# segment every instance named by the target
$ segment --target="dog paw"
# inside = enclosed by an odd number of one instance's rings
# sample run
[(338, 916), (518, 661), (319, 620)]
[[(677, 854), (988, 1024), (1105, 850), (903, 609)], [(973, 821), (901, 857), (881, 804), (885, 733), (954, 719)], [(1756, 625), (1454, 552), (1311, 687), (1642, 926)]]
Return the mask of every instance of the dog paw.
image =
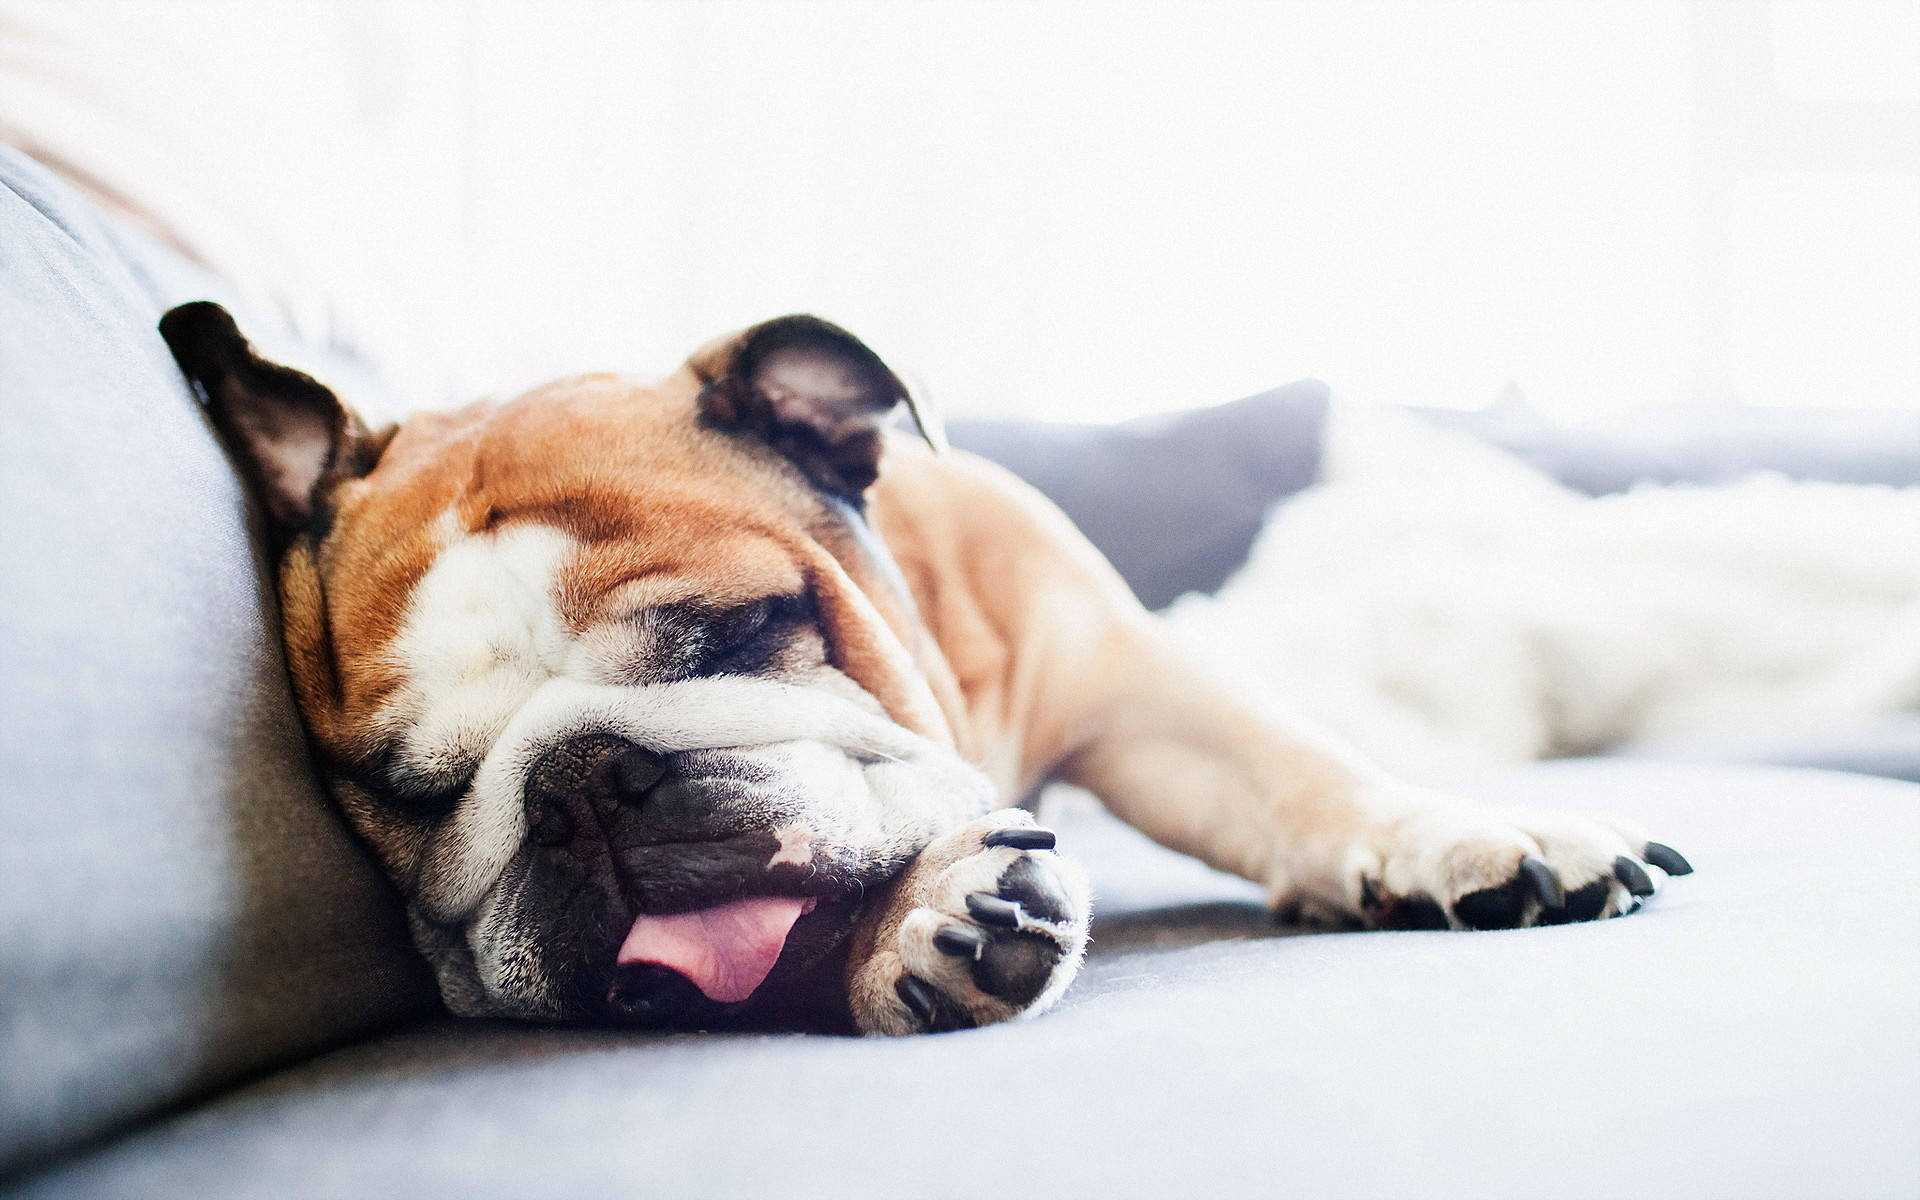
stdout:
[(931, 843), (897, 881), (851, 966), (850, 995), (855, 1022), (863, 1032), (895, 1035), (956, 1030), (1034, 1015), (1052, 1007), (1078, 972), (1088, 939), (1089, 892), (1083, 871), (1056, 852), (1054, 833), (1036, 826), (1024, 810), (1003, 810), (978, 819)]
[(1591, 921), (1638, 911), (1669, 877), (1690, 874), (1693, 868), (1681, 854), (1611, 816), (1452, 803), (1425, 807), (1379, 826), (1348, 859), (1358, 917), (1363, 926), (1385, 929), (1492, 929)]

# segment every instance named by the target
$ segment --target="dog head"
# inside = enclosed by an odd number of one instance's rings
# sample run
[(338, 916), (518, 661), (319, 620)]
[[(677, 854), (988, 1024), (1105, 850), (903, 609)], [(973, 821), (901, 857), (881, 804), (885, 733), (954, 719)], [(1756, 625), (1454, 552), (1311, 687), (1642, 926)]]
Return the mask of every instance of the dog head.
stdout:
[(773, 1006), (828, 970), (869, 889), (893, 876), (936, 834), (988, 807), (987, 783), (961, 760), (923, 668), (932, 650), (896, 568), (864, 519), (863, 497), (879, 471), (884, 419), (908, 394), (872, 350), (815, 317), (785, 317), (712, 344), (655, 388), (602, 374), (549, 385), (509, 402), (416, 416), (398, 428), (372, 431), (316, 380), (256, 357), (223, 309), (202, 302), (169, 312), (160, 328), (260, 502), (278, 575), (288, 665), (316, 758), (343, 812), (397, 883), (450, 1008), (459, 1013), (560, 1021), (703, 1022)]

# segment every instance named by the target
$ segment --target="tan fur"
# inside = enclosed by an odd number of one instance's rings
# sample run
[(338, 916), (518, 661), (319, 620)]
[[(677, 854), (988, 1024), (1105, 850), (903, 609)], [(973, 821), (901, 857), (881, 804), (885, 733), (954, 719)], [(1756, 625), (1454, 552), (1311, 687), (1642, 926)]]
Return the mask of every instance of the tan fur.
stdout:
[(1310, 737), (1261, 719), (1182, 660), (1155, 617), (1145, 612), (1111, 567), (1051, 504), (1019, 480), (993, 465), (964, 454), (935, 456), (902, 438), (892, 447), (872, 500), (873, 518), (911, 583), (923, 616), (960, 684), (968, 735), (1005, 796), (1017, 799), (1053, 778), (1085, 786), (1122, 817), (1163, 843), (1248, 878), (1270, 884), (1275, 866), (1296, 859), (1290, 876), (1341, 892), (1325, 855), (1353, 838), (1363, 793), (1376, 778), (1363, 767)]
[(397, 681), (384, 649), (397, 635), (410, 593), (445, 543), (444, 514), (453, 514), (457, 532), (476, 532), (523, 520), (554, 524), (587, 544), (560, 581), (560, 609), (581, 630), (620, 607), (698, 597), (720, 602), (811, 586), (842, 669), (875, 696), (901, 725), (951, 744), (947, 715), (926, 682), (944, 672), (904, 597), (893, 598), (854, 545), (838, 535), (818, 497), (770, 454), (747, 439), (699, 427), (692, 414), (696, 380), (684, 371), (657, 389), (642, 388), (612, 376), (588, 376), (539, 389), (508, 403), (416, 417), (398, 433), (374, 472), (333, 489), (333, 528), (318, 559), (308, 544), (297, 544), (282, 565), (281, 584), (290, 660), (310, 725), (323, 749), (347, 762), (367, 753), (370, 717)]

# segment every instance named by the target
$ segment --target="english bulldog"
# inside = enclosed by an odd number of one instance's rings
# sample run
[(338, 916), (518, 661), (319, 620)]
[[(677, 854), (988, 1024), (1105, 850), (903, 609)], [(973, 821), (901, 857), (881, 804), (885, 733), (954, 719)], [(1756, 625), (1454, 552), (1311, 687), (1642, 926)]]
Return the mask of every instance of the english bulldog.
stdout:
[(259, 503), (277, 576), (286, 658), (315, 759), (343, 814), (399, 887), (415, 938), (454, 1013), (553, 1022), (710, 1026), (830, 1012), (863, 1033), (904, 1034), (974, 1027), (1046, 1011), (1073, 981), (1089, 939), (1089, 886), (1022, 804), (1053, 780), (1078, 785), (1158, 842), (1261, 884), (1285, 919), (1345, 927), (1486, 929), (1593, 920), (1631, 912), (1686, 860), (1615, 817), (1489, 806), (1410, 786), (1235, 698), (1190, 664), (1099, 553), (1038, 493), (986, 461), (947, 449), (931, 415), (915, 410), (921, 440), (889, 427), (909, 391), (873, 351), (842, 328), (808, 315), (779, 318), (709, 344), (659, 384), (595, 374), (374, 430), (313, 378), (257, 357), (221, 307), (195, 302), (168, 312), (159, 328)]

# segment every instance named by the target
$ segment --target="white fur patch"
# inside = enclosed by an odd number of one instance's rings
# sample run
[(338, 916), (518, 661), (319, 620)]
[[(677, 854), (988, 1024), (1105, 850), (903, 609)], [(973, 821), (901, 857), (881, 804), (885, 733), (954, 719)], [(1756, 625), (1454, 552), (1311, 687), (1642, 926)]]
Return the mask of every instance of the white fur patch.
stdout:
[(379, 725), (399, 735), (410, 765), (427, 770), (440, 763), (450, 777), (476, 764), (535, 690), (560, 669), (572, 639), (552, 600), (554, 576), (578, 544), (563, 532), (545, 525), (517, 525), (494, 534), (469, 535), (453, 539), (416, 587), (402, 632), (390, 650), (404, 671), (407, 685), (381, 715)]

